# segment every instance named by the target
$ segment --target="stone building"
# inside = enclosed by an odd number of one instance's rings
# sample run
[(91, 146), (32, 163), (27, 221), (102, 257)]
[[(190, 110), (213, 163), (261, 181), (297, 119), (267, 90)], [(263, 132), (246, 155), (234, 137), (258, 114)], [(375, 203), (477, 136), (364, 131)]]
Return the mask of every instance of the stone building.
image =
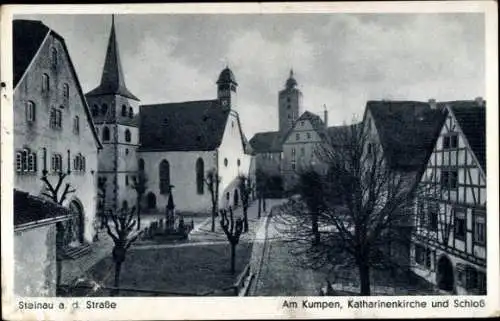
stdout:
[(326, 143), (328, 134), (327, 123), (327, 115), (326, 110), (324, 121), (317, 115), (308, 111), (302, 114), (283, 137), (282, 150), (283, 155), (282, 162), (282, 174), (284, 190), (292, 190), (298, 182), (298, 174), (302, 171), (312, 169), (326, 175), (327, 168), (324, 161), (320, 159), (318, 154), (322, 144)]
[[(60, 35), (39, 21), (14, 20), (13, 29), (14, 131), (15, 171), (14, 188), (35, 197), (45, 197), (50, 188), (40, 179), (44, 176), (54, 188), (59, 183), (60, 172), (66, 174), (59, 192), (59, 199), (66, 184), (76, 191), (63, 200), (57, 199), (61, 206), (71, 209), (71, 220), (60, 223), (62, 246), (67, 255), (76, 254), (92, 242), (95, 234), (96, 190), (97, 155), (101, 145), (92, 118), (64, 40)], [(36, 223), (33, 229), (16, 229), (14, 242), (16, 249), (31, 249), (35, 246), (52, 246), (54, 226), (37, 230)], [(37, 261), (49, 259), (36, 256), (33, 261), (28, 262), (16, 261), (17, 264), (43, 265), (47, 263)]]
[(146, 211), (163, 211), (171, 194), (174, 198), (176, 209), (181, 212), (208, 212), (211, 208), (211, 199), (205, 181), (208, 171), (215, 170), (221, 178), (219, 194), (221, 206), (241, 204), (236, 178), (241, 174), (249, 175), (251, 164), (250, 147), (243, 133), (237, 110), (237, 90), (238, 84), (232, 71), (228, 67), (222, 71), (217, 81), (217, 95), (215, 99), (208, 100), (150, 105), (139, 105), (139, 100), (126, 86), (119, 54), (119, 47), (113, 19), (100, 84), (86, 95), (93, 117), (104, 147), (99, 156), (99, 179), (105, 180), (106, 192), (105, 207), (118, 208), (136, 205), (137, 193), (132, 187), (134, 178), (142, 170), (147, 179), (146, 193), (140, 208)]
[(432, 153), (426, 161), (426, 168), (420, 179), (420, 184), (425, 192), (417, 197), (416, 212), (416, 228), (412, 237), (411, 258), (414, 263), (413, 272), (445, 291), (465, 295), (486, 293), (486, 166), (485, 103), (481, 98), (474, 101), (454, 101), (436, 104), (444, 110), (445, 117), (433, 142)]
[(103, 150), (99, 153), (98, 175), (100, 180), (105, 180), (105, 194), (104, 207), (113, 209), (127, 207), (135, 205), (137, 195), (132, 187), (132, 178), (136, 173), (138, 168), (137, 155), (137, 150), (139, 146), (139, 134), (138, 121), (139, 99), (126, 88), (115, 30), (114, 18), (113, 18), (100, 84), (85, 95), (92, 112), (92, 116), (103, 145)]

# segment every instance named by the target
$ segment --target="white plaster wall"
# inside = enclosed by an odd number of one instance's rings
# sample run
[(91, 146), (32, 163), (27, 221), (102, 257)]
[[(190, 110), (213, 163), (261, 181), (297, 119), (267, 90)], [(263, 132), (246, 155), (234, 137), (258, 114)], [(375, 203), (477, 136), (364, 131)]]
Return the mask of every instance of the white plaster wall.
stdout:
[(14, 232), (14, 293), (19, 296), (26, 297), (51, 297), (56, 295), (56, 233), (55, 224), (39, 227), (38, 228)]
[(205, 212), (207, 213), (211, 211), (211, 201), (210, 194), (205, 184), (203, 195), (197, 194), (196, 177), (196, 160), (201, 157), (204, 162), (205, 177), (208, 171), (216, 165), (216, 151), (190, 151), (188, 152), (139, 152), (138, 157), (144, 160), (146, 174), (148, 179), (147, 188), (144, 199), (144, 204), (146, 204), (147, 195), (150, 191), (156, 195), (157, 210), (164, 212), (168, 199), (168, 194), (160, 194), (159, 185), (160, 181), (159, 174), (159, 165), (163, 159), (167, 160), (170, 165), (170, 183), (174, 185), (173, 194), (177, 211), (190, 212)]
[[(84, 237), (87, 242), (91, 242), (94, 233), (92, 224), (96, 209), (96, 195), (97, 143), (91, 131), (91, 125), (84, 110), (84, 98), (77, 90), (78, 79), (71, 72), (68, 59), (59, 40), (50, 36), (44, 44), (24, 76), (15, 89), (14, 94), (14, 150), (25, 148), (37, 153), (37, 173), (15, 174), (15, 188), (28, 192), (34, 195), (40, 195), (43, 185), (40, 179), (44, 167), (43, 154), (43, 148), (47, 149), (46, 167), (49, 172), (49, 181), (57, 182), (57, 175), (50, 173), (51, 163), (51, 154), (60, 153), (63, 159), (63, 170), (68, 170), (68, 149), (70, 153), (70, 164), (72, 172), (66, 179), (76, 191), (71, 197), (80, 201), (84, 209)], [(64, 106), (62, 110), (62, 130), (51, 129), (49, 125), (50, 109), (53, 107), (58, 108)], [(80, 152), (86, 159), (86, 171), (82, 173), (73, 172), (73, 157)], [(29, 101), (33, 101), (36, 106), (36, 121), (30, 124), (26, 121), (25, 112), (25, 104)], [(50, 76), (50, 90), (48, 94), (43, 94), (41, 90), (43, 72)], [(57, 49), (59, 56), (57, 70), (51, 66), (50, 51), (53, 46)], [(80, 124), (79, 134), (73, 133), (73, 120), (75, 116), (79, 116)], [(63, 97), (63, 86), (65, 82), (69, 85), (69, 98), (67, 102)], [(68, 199), (63, 205), (69, 205)]]

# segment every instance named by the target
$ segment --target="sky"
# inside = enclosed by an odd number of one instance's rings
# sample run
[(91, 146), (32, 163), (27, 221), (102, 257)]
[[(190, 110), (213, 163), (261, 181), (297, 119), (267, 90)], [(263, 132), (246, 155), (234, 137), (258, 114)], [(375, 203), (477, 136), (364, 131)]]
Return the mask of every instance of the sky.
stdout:
[[(278, 130), (278, 92), (283, 89), (291, 67), (302, 92), (305, 109), (321, 115), (324, 104), (329, 112), (328, 125), (340, 125), (361, 118), (367, 101), (385, 99), (426, 101), (433, 98), (439, 101), (454, 100), (468, 100), (485, 95), (485, 46), (484, 15), (477, 13), (395, 13), (389, 14), (304, 13), (300, 14), (123, 14), (115, 16), (116, 33), (127, 86), (144, 104), (175, 102), (216, 98), (216, 81), (221, 70), (227, 65), (233, 70), (238, 84), (238, 109), (246, 136), (251, 138), (256, 132)], [(16, 18), (40, 20), (64, 37), (84, 91), (89, 91), (99, 85), (111, 23), (111, 15), (30, 15)]]

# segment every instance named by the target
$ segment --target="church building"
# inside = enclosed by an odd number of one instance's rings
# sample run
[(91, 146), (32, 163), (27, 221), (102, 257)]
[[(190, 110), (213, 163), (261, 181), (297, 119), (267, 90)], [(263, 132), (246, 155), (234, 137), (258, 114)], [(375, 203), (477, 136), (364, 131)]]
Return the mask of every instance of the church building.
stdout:
[(93, 117), (104, 147), (99, 156), (99, 179), (105, 180), (106, 192), (105, 206), (111, 208), (121, 208), (135, 205), (137, 197), (136, 191), (132, 187), (135, 175), (141, 170), (147, 179), (145, 196), (140, 207), (147, 212), (164, 211), (169, 198), (173, 198), (177, 212), (209, 212), (211, 208), (211, 196), (205, 182), (208, 171), (215, 171), (221, 178), (219, 189), (219, 207), (241, 205), (241, 194), (238, 188), (238, 175), (249, 175), (251, 163), (251, 149), (243, 133), (237, 110), (237, 92), (238, 84), (232, 71), (227, 66), (221, 73), (216, 83), (217, 95), (215, 99), (147, 105), (139, 105), (139, 100), (126, 86), (120, 59), (118, 43), (113, 19), (100, 85), (86, 95)]

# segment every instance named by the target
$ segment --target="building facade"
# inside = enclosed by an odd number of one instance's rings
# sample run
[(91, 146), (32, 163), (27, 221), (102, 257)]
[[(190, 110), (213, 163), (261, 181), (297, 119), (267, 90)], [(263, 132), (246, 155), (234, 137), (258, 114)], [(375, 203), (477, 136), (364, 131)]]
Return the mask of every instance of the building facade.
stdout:
[(103, 145), (103, 149), (99, 155), (98, 174), (99, 180), (104, 180), (105, 193), (104, 208), (127, 208), (135, 205), (137, 195), (132, 187), (133, 177), (138, 171), (137, 150), (139, 146), (139, 134), (138, 123), (139, 99), (126, 88), (115, 30), (114, 19), (113, 18), (100, 85), (85, 95), (92, 112), (92, 116)]
[(69, 235), (65, 238), (67, 246), (76, 246), (92, 242), (95, 233), (93, 224), (96, 210), (96, 174), (98, 166), (97, 159), (98, 151), (101, 147), (87, 104), (63, 38), (54, 31), (37, 21), (15, 20), (14, 25), (14, 48), (15, 66), (14, 77), (15, 81), (14, 96), (14, 147), (16, 155), (15, 160), (15, 188), (37, 196), (44, 194), (48, 189), (40, 179), (44, 175), (53, 186), (57, 185), (59, 173), (66, 174), (63, 184), (68, 183), (75, 191), (61, 204), (75, 212), (74, 226), (68, 228)]
[(206, 180), (207, 175), (211, 170), (220, 177), (219, 190), (219, 207), (237, 206), (241, 204), (241, 192), (238, 185), (240, 175), (254, 176), (250, 171), (252, 160), (250, 147), (243, 133), (239, 116), (233, 105), (237, 98), (237, 83), (231, 70), (227, 68), (221, 72), (217, 82), (217, 98), (212, 100), (195, 101), (141, 106), (140, 115), (140, 134), (139, 163), (148, 179), (144, 208), (151, 211), (164, 209), (171, 195), (175, 201), (176, 209), (181, 212), (211, 212), (211, 196)]
[(435, 142), (433, 149), (420, 183), (424, 192), (417, 200), (416, 213), (416, 228), (413, 236), (412, 259), (415, 264), (413, 272), (432, 283), (444, 291), (460, 294), (486, 294), (486, 171), (485, 148), (485, 104), (482, 100), (442, 103), (446, 113), (446, 119)]
[[(57, 255), (69, 255), (77, 253), (88, 247), (93, 240), (95, 233), (97, 155), (101, 147), (87, 103), (63, 38), (58, 34), (39, 21), (13, 20), (14, 76), (14, 149), (15, 153), (14, 202), (14, 212), (15, 290), (16, 294), (30, 296), (54, 296), (56, 289), (56, 238), (59, 244)], [(65, 190), (71, 191), (64, 198)]]
[(283, 186), (286, 191), (293, 189), (298, 182), (298, 175), (301, 171), (312, 169), (318, 171), (322, 174), (326, 174), (327, 167), (324, 161), (320, 159), (321, 147), (326, 141), (328, 131), (324, 121), (318, 116), (308, 111), (301, 115), (284, 136), (282, 148), (283, 152), (282, 167)]

